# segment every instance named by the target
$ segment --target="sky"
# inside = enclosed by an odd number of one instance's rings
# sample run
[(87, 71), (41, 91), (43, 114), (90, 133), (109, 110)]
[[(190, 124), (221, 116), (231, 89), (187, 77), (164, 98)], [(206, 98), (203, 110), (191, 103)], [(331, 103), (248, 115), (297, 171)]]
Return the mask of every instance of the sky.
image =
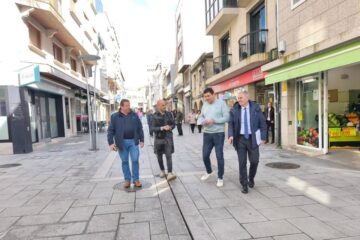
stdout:
[(146, 73), (147, 65), (155, 64), (159, 61), (166, 63), (170, 63), (174, 60), (175, 52), (175, 13), (177, 4), (177, 0), (103, 0), (104, 11), (108, 13), (109, 18), (117, 33), (120, 44), (120, 54), (121, 66), (125, 79), (125, 87), (131, 89), (145, 85), (147, 82), (147, 77)]

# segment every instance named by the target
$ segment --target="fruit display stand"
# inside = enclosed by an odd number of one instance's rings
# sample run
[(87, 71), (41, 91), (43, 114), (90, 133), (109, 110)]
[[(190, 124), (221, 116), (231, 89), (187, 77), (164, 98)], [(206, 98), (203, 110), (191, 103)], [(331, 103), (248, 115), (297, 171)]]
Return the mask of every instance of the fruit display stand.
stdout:
[(358, 131), (357, 131), (356, 127), (343, 127), (341, 128), (329, 128), (329, 146), (332, 147), (338, 146), (339, 147), (360, 147), (360, 132)]

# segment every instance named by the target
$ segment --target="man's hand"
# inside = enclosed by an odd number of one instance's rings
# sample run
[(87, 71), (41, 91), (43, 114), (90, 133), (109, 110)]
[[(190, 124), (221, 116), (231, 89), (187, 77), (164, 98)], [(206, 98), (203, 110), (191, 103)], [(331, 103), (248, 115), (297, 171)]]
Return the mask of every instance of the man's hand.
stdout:
[(212, 119), (208, 119), (206, 120), (204, 125), (209, 126), (213, 125), (214, 124), (214, 120)]
[(109, 146), (111, 151), (116, 151), (116, 145), (114, 144), (112, 144)]
[(228, 143), (231, 144), (233, 143), (233, 137), (229, 137), (228, 139)]
[(167, 131), (171, 130), (171, 127), (168, 125), (164, 126), (163, 129)]
[(144, 142), (140, 142), (139, 144), (141, 149), (142, 148), (144, 147)]

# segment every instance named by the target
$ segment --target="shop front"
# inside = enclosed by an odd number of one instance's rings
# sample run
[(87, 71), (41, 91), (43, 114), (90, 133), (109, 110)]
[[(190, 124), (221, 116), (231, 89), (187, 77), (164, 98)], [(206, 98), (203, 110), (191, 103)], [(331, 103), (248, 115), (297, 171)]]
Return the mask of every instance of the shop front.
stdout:
[(266, 78), (266, 84), (281, 83), (281, 90), (279, 94), (281, 95), (281, 114), (282, 144), (284, 148), (291, 148), (295, 147), (306, 152), (313, 151), (321, 153), (328, 153), (330, 150), (342, 148), (354, 148), (358, 149), (360, 146), (360, 128), (359, 124), (360, 114), (360, 41), (326, 52), (280, 68), (269, 72)]
[(273, 91), (271, 87), (265, 85), (265, 73), (261, 71), (261, 67), (258, 67), (227, 80), (224, 81), (216, 85), (212, 86), (219, 99), (223, 99), (227, 104), (230, 109), (236, 101), (236, 95), (238, 91), (242, 88), (246, 89), (249, 93), (250, 99), (258, 101), (263, 108), (262, 109), (264, 110), (266, 103), (269, 99), (273, 100)]

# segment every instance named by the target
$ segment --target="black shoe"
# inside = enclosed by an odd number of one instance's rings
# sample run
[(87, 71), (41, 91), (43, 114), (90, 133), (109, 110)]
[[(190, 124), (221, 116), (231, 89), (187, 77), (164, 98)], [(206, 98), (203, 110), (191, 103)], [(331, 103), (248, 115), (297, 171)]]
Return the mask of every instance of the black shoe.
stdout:
[(241, 191), (243, 194), (247, 194), (248, 192), (248, 187), (247, 186), (243, 186)]
[(255, 180), (249, 180), (248, 186), (251, 188), (253, 188), (255, 184), (254, 181)]

